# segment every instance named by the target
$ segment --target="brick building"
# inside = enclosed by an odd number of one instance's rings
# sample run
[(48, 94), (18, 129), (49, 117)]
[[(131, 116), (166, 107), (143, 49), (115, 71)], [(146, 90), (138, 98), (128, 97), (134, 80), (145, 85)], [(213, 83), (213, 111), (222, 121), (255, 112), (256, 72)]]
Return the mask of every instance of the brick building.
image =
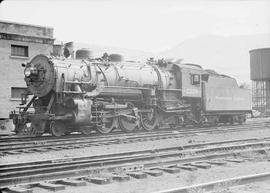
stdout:
[[(24, 80), (23, 67), (20, 65), (27, 62), (34, 56), (38, 54), (43, 54), (48, 55), (52, 53), (53, 49), (53, 28), (46, 27), (33, 25), (10, 22), (4, 21), (0, 21), (0, 87), (0, 125), (3, 124), (8, 117), (10, 111), (15, 109), (19, 104), (20, 99), (20, 95), (24, 90), (26, 86)], [(1, 128), (4, 129), (3, 125)]]

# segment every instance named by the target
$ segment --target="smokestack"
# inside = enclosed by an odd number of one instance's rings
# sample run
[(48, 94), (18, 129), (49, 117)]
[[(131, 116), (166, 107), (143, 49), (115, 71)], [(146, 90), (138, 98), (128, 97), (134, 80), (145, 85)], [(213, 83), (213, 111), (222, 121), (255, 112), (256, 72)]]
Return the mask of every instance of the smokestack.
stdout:
[(53, 47), (53, 53), (50, 54), (54, 56), (56, 57), (60, 57), (63, 56), (63, 43), (60, 41), (55, 41)]
[(74, 43), (72, 42), (67, 42), (69, 43), (65, 43), (64, 46), (64, 53), (63, 53), (66, 58), (70, 58), (68, 57), (74, 58)]

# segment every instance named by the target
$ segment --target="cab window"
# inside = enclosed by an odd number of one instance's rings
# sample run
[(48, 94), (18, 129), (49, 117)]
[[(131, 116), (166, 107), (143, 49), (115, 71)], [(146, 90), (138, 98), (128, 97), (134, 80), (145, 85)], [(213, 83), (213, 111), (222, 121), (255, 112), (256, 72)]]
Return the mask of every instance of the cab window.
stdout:
[(191, 80), (192, 85), (196, 85), (200, 84), (200, 75), (198, 74), (194, 74), (190, 77), (192, 77)]

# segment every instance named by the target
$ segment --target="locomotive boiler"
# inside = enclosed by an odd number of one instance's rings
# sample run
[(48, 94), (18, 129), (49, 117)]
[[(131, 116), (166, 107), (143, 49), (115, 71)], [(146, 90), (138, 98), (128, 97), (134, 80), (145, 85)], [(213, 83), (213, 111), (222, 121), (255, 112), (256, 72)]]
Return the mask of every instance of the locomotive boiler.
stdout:
[[(245, 114), (251, 110), (251, 99), (249, 90), (240, 89), (234, 78), (204, 70), (199, 65), (168, 62), (161, 60), (157, 61), (151, 60), (144, 62), (100, 60), (87, 58), (73, 59), (66, 59), (38, 55), (25, 65), (25, 80), (28, 90), (22, 97), (22, 106), (19, 112), (12, 112), (10, 116), (13, 120), (16, 133), (35, 135), (41, 135), (46, 132), (56, 136), (68, 134), (75, 131), (88, 135), (95, 131), (105, 134), (117, 129), (127, 132), (143, 129), (149, 131), (162, 127), (184, 126), (190, 124), (196, 125), (226, 123), (245, 122)], [(26, 97), (32, 97), (30, 101), (26, 104)]]

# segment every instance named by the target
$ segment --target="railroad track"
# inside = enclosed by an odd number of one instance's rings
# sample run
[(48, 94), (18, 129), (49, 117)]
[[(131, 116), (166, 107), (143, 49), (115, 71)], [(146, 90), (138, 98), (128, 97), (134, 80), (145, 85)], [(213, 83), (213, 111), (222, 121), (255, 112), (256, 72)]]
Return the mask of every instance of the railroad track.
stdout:
[(170, 131), (166, 130), (159, 131), (145, 132), (141, 132), (129, 134), (117, 133), (104, 136), (99, 136), (97, 140), (97, 136), (84, 136), (80, 135), (76, 136), (69, 136), (65, 138), (46, 137), (35, 139), (37, 138), (30, 138), (24, 139), (20, 138), (8, 140), (4, 139), (0, 139), (0, 155), (12, 154), (33, 153), (38, 152), (57, 151), (65, 149), (74, 149), (94, 146), (98, 146), (115, 144), (132, 143), (142, 141), (151, 141), (165, 139), (173, 139), (180, 138), (186, 135), (192, 135), (200, 133), (222, 132), (233, 131), (237, 131), (249, 129), (260, 129), (264, 127), (270, 126), (270, 124), (266, 123), (254, 123), (252, 124), (238, 125), (227, 127), (195, 128), (186, 128), (179, 130), (174, 130)]
[[(187, 145), (182, 147), (177, 146), (166, 148), (161, 148), (153, 150), (144, 150), (96, 156), (80, 157), (76, 157), (64, 159), (48, 160), (41, 161), (0, 165), (0, 188), (13, 190), (15, 185), (23, 190), (23, 186), (17, 186), (27, 184), (27, 188), (37, 186), (49, 189), (63, 188), (63, 184), (73, 185), (86, 183), (86, 181), (93, 183), (108, 183), (114, 180), (124, 180), (131, 177), (138, 178), (144, 178), (148, 175), (157, 176), (162, 174), (162, 172), (175, 173), (179, 172), (181, 169), (194, 171), (199, 168), (209, 168), (213, 165), (223, 165), (227, 162), (242, 162), (245, 160), (235, 157), (243, 153), (257, 152), (261, 153), (270, 150), (270, 136), (263, 139), (256, 139), (252, 138), (248, 139), (220, 141), (208, 143)], [(107, 177), (100, 177), (100, 174), (106, 170)], [(97, 178), (94, 174), (99, 174)]]
[(11, 142), (16, 141), (14, 142), (23, 141), (31, 141), (34, 139), (35, 141), (53, 139), (58, 139), (56, 140), (63, 139), (83, 138), (87, 138), (91, 137), (94, 138), (99, 137), (103, 137), (119, 135), (124, 135), (128, 136), (132, 135), (137, 134), (153, 133), (168, 132), (168, 129), (170, 129), (170, 131), (183, 131), (187, 130), (192, 131), (190, 130), (197, 131), (207, 129), (218, 129), (237, 128), (241, 128), (244, 126), (248, 125), (252, 127), (260, 127), (258, 126), (269, 127), (270, 125), (270, 121), (269, 121), (265, 119), (261, 120), (255, 120), (257, 121), (252, 120), (248, 121), (242, 125), (224, 125), (214, 126), (202, 127), (200, 128), (191, 126), (187, 127), (177, 127), (173, 129), (171, 128), (162, 128), (157, 130), (150, 131), (138, 130), (136, 132), (130, 133), (123, 133), (123, 132), (116, 129), (112, 133), (106, 134), (101, 134), (95, 131), (92, 132), (90, 136), (80, 134), (76, 132), (73, 133), (69, 135), (58, 137), (52, 136), (48, 134), (41, 136), (34, 137), (32, 136), (26, 137), (28, 136), (10, 135), (0, 135), (0, 143), (4, 143)]
[(197, 192), (207, 192), (212, 191), (217, 187), (221, 186), (225, 184), (229, 184), (230, 185), (229, 187), (244, 185), (257, 182), (268, 180), (270, 179), (270, 172), (265, 172), (263, 173), (255, 174), (237, 177), (219, 180), (206, 183), (199, 184), (191, 186), (180, 187), (176, 188), (163, 190), (161, 191), (156, 191), (152, 193), (189, 193), (195, 190), (197, 190)]

